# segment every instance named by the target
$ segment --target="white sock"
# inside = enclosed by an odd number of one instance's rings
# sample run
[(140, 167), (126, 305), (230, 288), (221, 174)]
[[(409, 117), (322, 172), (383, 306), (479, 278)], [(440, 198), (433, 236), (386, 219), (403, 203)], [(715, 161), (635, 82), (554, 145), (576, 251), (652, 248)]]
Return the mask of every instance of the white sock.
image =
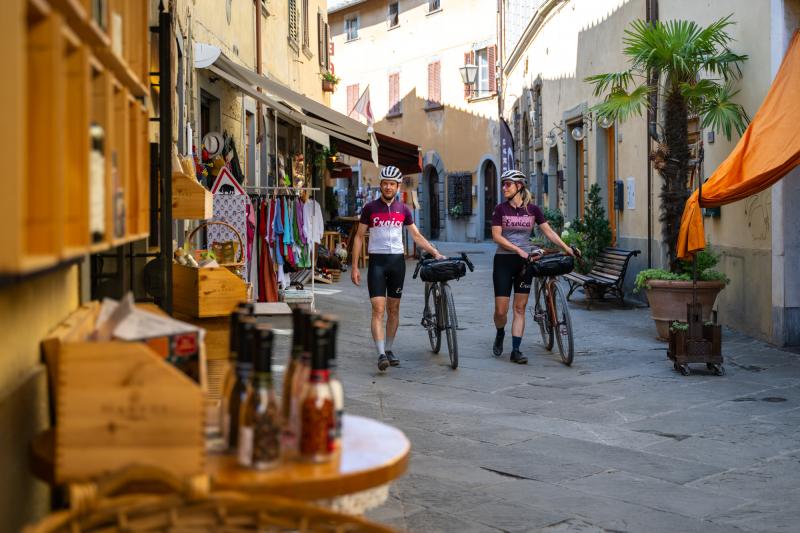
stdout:
[(394, 338), (394, 337), (387, 336), (385, 340), (385, 347), (386, 351), (391, 351)]
[(385, 355), (385, 343), (383, 339), (379, 339), (381, 340), (374, 340), (375, 344), (378, 354), (378, 356)]

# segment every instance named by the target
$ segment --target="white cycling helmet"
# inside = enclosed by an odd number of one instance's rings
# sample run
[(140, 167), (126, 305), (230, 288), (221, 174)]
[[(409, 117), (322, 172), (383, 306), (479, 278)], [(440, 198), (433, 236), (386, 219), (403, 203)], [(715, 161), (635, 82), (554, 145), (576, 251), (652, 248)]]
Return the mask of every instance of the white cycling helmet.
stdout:
[(526, 177), (520, 170), (509, 169), (502, 174), (500, 179), (501, 183), (505, 181), (509, 181), (521, 183), (526, 186), (528, 182)]
[(402, 179), (403, 179), (401, 171), (396, 167), (391, 165), (383, 168), (380, 173), (380, 181), (386, 180), (393, 181), (397, 183), (402, 183)]

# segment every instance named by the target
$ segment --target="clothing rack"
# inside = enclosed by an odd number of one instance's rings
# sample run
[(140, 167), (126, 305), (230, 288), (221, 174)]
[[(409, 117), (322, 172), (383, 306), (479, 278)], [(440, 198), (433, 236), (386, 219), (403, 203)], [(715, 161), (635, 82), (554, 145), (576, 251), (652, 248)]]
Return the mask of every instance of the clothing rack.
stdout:
[[(316, 264), (316, 248), (315, 243), (312, 242), (310, 247), (311, 251), (311, 309), (312, 311), (316, 310), (315, 299), (315, 286)], [(321, 188), (313, 187), (289, 187), (285, 186), (281, 187), (271, 186), (247, 186), (246, 189), (261, 190), (269, 191), (274, 190), (291, 190), (299, 192), (302, 191), (311, 191), (312, 195), (315, 191), (319, 191)], [(315, 219), (315, 210), (312, 210), (312, 224)]]

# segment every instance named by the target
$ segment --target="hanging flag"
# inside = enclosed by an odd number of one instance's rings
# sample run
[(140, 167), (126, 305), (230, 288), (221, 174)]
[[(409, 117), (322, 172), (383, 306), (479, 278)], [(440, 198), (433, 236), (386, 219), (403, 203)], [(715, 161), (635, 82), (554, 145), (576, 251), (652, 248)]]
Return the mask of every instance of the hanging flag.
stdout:
[(366, 119), (368, 127), (372, 127), (374, 120), (374, 116), (371, 108), (369, 90), (369, 86), (367, 86), (362, 94), (354, 105), (353, 109), (349, 111), (349, 116), (351, 116), (355, 113), (360, 115)]

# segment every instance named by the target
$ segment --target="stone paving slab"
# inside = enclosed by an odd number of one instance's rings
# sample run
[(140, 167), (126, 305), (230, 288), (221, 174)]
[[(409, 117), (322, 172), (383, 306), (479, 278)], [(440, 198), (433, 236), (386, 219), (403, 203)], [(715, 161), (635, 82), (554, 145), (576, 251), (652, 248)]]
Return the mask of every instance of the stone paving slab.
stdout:
[(407, 531), (607, 531), (680, 532), (796, 531), (800, 493), (800, 357), (726, 328), (722, 335), (727, 374), (718, 378), (696, 365), (688, 378), (675, 372), (665, 354), (665, 345), (655, 339), (655, 330), (647, 308), (619, 309), (613, 302), (585, 310), (580, 294), (570, 306), (575, 333), (576, 356), (572, 368), (562, 365), (558, 353), (545, 350), (529, 318), (522, 348), (530, 360), (528, 366), (509, 363), (510, 335), (507, 330), (505, 353), (498, 359), (490, 354), (493, 339), (491, 265), (494, 246), (485, 244), (442, 244), (442, 251), (475, 250), (476, 271), (452, 286), (459, 319), (460, 367), (450, 370), (445, 339), (440, 355), (431, 354), (426, 332), (418, 325), (423, 299), (421, 282), (410, 279), (414, 262), (408, 262), (399, 333), (394, 346), (402, 365), (380, 374), (369, 330), (369, 306), (366, 287), (354, 288), (346, 275), (335, 287), (343, 292), (317, 297), (318, 309), (340, 316), (339, 373), (346, 387), (346, 410), (385, 421), (405, 431), (413, 446), (409, 473), (391, 486), (389, 502), (367, 516)]

